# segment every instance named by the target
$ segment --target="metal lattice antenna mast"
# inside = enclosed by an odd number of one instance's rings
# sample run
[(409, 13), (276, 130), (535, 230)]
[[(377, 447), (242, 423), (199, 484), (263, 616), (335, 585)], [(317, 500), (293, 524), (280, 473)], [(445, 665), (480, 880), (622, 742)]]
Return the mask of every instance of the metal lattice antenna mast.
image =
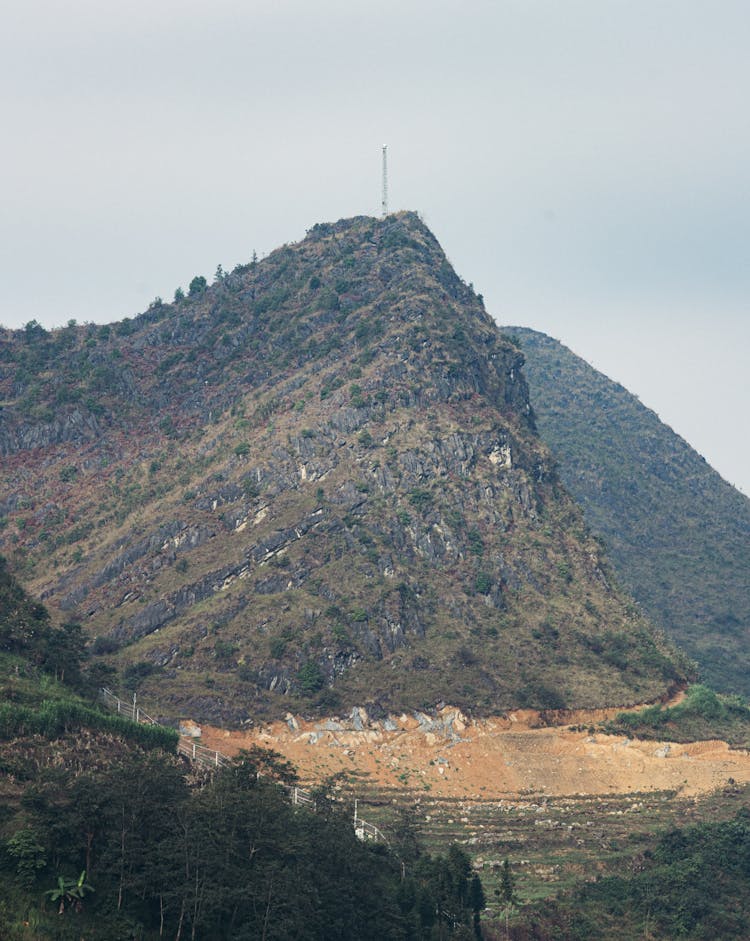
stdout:
[(382, 215), (385, 219), (388, 213), (388, 190), (387, 167), (387, 145), (383, 145), (382, 150)]

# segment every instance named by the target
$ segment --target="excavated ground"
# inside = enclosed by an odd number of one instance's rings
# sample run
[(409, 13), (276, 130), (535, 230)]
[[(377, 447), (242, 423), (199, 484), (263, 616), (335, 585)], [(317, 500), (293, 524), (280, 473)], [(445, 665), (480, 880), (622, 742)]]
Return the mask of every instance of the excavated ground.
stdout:
[(552, 717), (526, 709), (495, 717), (470, 721), (454, 708), (445, 707), (434, 718), (419, 714), (396, 716), (382, 722), (369, 721), (363, 710), (355, 710), (350, 719), (308, 722), (296, 717), (246, 731), (229, 731), (203, 726), (201, 743), (230, 756), (254, 745), (275, 749), (296, 766), (303, 783), (319, 783), (328, 776), (342, 772), (370, 788), (427, 791), (432, 797), (480, 800), (535, 794), (553, 797), (674, 791), (686, 797), (704, 794), (733, 783), (750, 783), (750, 751), (734, 750), (721, 740), (681, 744), (634, 740), (590, 731), (592, 726), (614, 715), (619, 710), (576, 711)]

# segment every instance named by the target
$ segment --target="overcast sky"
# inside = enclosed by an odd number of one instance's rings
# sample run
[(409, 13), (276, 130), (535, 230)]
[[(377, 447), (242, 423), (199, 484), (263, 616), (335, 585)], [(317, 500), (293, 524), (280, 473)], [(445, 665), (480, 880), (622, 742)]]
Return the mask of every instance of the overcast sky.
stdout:
[(390, 207), (419, 210), (461, 275), (475, 286), (500, 324), (522, 324), (551, 334), (639, 396), (732, 482), (750, 494), (750, 377), (747, 366), (750, 336), (750, 6), (746, 0), (320, 0), (132, 0), (116, 5), (94, 0), (9, 0), (3, 5), (0, 56), (2, 202), (0, 206), (0, 323), (18, 327), (34, 317), (49, 327), (69, 320), (107, 322), (141, 312), (156, 295), (169, 299), (198, 272), (208, 276), (301, 237), (315, 222), (380, 211), (380, 145), (389, 145)]

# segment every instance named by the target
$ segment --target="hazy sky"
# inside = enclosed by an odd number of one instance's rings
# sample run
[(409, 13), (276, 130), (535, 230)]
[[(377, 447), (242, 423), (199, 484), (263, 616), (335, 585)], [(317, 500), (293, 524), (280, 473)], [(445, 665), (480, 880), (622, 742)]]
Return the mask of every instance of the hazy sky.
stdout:
[(17, 327), (34, 317), (49, 327), (69, 320), (107, 322), (140, 312), (158, 294), (166, 299), (198, 273), (211, 277), (219, 262), (226, 268), (300, 237), (315, 222), (380, 211), (380, 144), (389, 144), (391, 208), (417, 209), (431, 227), (460, 274), (475, 285), (499, 323), (531, 326), (554, 336), (635, 393), (705, 456), (730, 481), (750, 494), (750, 381), (747, 366), (750, 339), (750, 6), (746, 0), (379, 0), (132, 0), (116, 5), (94, 0), (7, 0), (0, 33), (0, 173), (0, 323)]

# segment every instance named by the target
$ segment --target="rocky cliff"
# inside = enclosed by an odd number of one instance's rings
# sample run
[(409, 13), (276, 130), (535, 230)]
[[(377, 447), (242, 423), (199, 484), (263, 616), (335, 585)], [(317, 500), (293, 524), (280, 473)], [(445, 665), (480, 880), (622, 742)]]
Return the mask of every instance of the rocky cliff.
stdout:
[(164, 710), (237, 721), (294, 709), (329, 712), (366, 704), (371, 714), (448, 702), (477, 714), (513, 707), (596, 706), (654, 698), (685, 679), (685, 667), (614, 585), (600, 548), (559, 481), (548, 451), (536, 434), (519, 350), (500, 334), (479, 298), (454, 272), (433, 236), (413, 213), (378, 220), (362, 217), (314, 227), (303, 241), (219, 277), (209, 286), (194, 278), (189, 296), (110, 326), (74, 325), (49, 333), (35, 325), (0, 335), (3, 552), (57, 616), (81, 620), (96, 651), (120, 669), (123, 683), (159, 700)]

